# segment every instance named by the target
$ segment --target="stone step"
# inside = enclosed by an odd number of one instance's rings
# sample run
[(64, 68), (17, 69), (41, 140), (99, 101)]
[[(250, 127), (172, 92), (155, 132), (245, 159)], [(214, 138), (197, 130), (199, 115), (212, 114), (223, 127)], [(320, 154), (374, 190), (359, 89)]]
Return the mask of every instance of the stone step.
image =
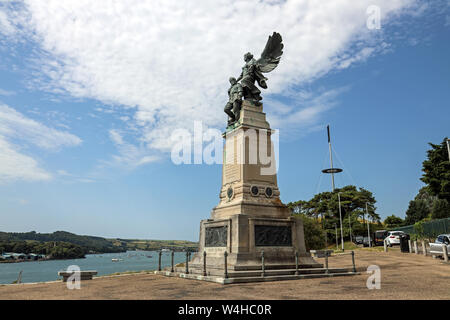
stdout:
[(214, 282), (222, 284), (243, 283), (274, 281), (293, 280), (313, 278), (335, 277), (342, 276), (348, 276), (359, 275), (361, 272), (336, 272), (324, 273), (326, 272), (311, 274), (301, 274), (297, 275), (293, 274), (287, 275), (268, 275), (266, 274), (263, 278), (260, 273), (258, 276), (236, 277), (232, 278), (232, 277), (225, 278), (222, 276), (205, 276), (198, 274), (187, 274), (175, 272), (173, 273), (166, 271), (155, 271), (155, 274), (158, 274), (166, 276), (205, 281)]
[(224, 279), (224, 284), (237, 283), (242, 283), (261, 282), (291, 280), (311, 278), (335, 277), (340, 276), (347, 276), (361, 274), (357, 272), (356, 273), (352, 272), (341, 272), (339, 273), (327, 273), (311, 274), (289, 275), (283, 275), (269, 276), (261, 277), (263, 276), (255, 277), (240, 277), (234, 278)]
[[(230, 278), (241, 277), (248, 277), (259, 276), (262, 274), (262, 270), (256, 270), (252, 271), (239, 271), (231, 272), (228, 274)], [(265, 276), (291, 275), (295, 275), (296, 271), (295, 269), (287, 269), (283, 270), (265, 270)], [(325, 273), (326, 269), (322, 268), (312, 268), (310, 269), (299, 269), (297, 274), (320, 274)], [(339, 273), (352, 271), (352, 268), (336, 268), (332, 269), (328, 269), (328, 273)]]
[[(231, 278), (256, 277), (260, 277), (262, 273), (261, 269), (257, 270), (239, 271), (232, 271), (228, 272), (228, 277)], [(295, 275), (296, 271), (295, 269), (282, 269), (280, 270), (265, 270), (265, 276), (271, 276)], [(322, 274), (326, 273), (326, 268), (311, 268), (309, 269), (299, 269), (298, 272), (299, 275), (303, 275)], [(329, 268), (327, 272), (331, 274), (340, 273), (351, 272), (354, 270), (350, 267), (351, 268)], [(207, 274), (210, 276), (223, 276), (225, 271), (221, 270), (207, 270)], [(203, 275), (203, 269), (193, 268), (189, 269), (190, 274), (197, 275)], [(175, 271), (184, 274), (185, 270), (176, 269)]]
[[(295, 269), (297, 265), (293, 264), (266, 264), (265, 267), (266, 270), (272, 270), (291, 269)], [(234, 267), (234, 271), (244, 271), (257, 270), (261, 270), (261, 264), (257, 265), (246, 265), (236, 266)], [(298, 266), (300, 270), (301, 269), (322, 268), (324, 266), (321, 264), (316, 264), (312, 265), (306, 264), (302, 264)]]

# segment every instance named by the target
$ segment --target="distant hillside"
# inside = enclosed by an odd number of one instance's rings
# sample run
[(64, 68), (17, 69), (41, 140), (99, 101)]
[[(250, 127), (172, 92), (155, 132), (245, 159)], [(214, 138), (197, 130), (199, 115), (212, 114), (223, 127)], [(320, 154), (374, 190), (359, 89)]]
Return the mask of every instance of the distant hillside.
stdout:
[(57, 231), (53, 233), (38, 233), (34, 231), (23, 233), (0, 232), (0, 241), (29, 241), (50, 242), (50, 241), (71, 243), (83, 247), (87, 253), (91, 252), (100, 253), (106, 253), (123, 252), (129, 250), (158, 250), (164, 248), (180, 251), (187, 248), (190, 250), (196, 250), (198, 246), (198, 243), (189, 241), (179, 240), (150, 240), (128, 239), (107, 239), (102, 237), (78, 235), (69, 232), (61, 231)]
[(129, 250), (141, 250), (154, 251), (159, 250), (163, 248), (172, 250), (177, 251), (181, 251), (187, 249), (194, 251), (198, 249), (198, 243), (196, 242), (181, 240), (149, 240), (127, 239), (109, 239), (113, 244), (121, 247), (125, 247)]
[(95, 252), (99, 253), (116, 252), (123, 252), (127, 250), (127, 247), (117, 246), (110, 241), (102, 237), (88, 236), (77, 235), (75, 234), (63, 231), (57, 231), (53, 233), (37, 233), (34, 231), (30, 232), (22, 233), (16, 233), (0, 232), (0, 241), (8, 241), (31, 240), (42, 242), (48, 242), (52, 241), (61, 242), (65, 242), (75, 244), (85, 248), (86, 252)]

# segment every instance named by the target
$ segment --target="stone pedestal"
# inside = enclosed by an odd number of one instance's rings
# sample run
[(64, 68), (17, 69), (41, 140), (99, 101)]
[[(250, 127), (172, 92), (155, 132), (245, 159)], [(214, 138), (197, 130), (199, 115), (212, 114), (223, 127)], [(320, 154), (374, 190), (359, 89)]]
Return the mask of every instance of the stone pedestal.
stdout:
[(306, 252), (302, 220), (291, 217), (289, 210), (281, 201), (277, 181), (275, 154), (271, 137), (273, 133), (260, 106), (256, 106), (247, 101), (243, 101), (239, 122), (228, 128), (224, 134), (225, 142), (223, 157), (222, 187), (221, 187), (219, 204), (212, 210), (210, 219), (202, 220), (200, 224), (199, 253), (193, 256), (190, 266), (194, 272), (203, 268), (203, 251), (207, 253), (207, 270), (212, 274), (224, 269), (224, 251), (228, 253), (227, 267), (231, 271), (256, 270), (261, 269), (261, 254), (263, 250), (266, 269), (295, 269), (295, 253), (298, 252), (300, 268), (322, 267)]

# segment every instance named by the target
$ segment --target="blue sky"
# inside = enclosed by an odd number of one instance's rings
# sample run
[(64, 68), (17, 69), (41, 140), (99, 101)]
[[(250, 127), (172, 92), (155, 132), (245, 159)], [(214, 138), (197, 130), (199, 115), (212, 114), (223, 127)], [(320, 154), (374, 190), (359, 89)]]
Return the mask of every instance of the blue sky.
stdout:
[[(194, 118), (202, 120), (205, 127), (224, 129), (226, 118), (222, 111), (225, 103), (228, 76), (240, 73), (243, 53), (251, 50), (258, 56), (270, 32), (277, 30), (284, 36), (285, 52), (279, 67), (268, 76), (269, 89), (263, 92), (265, 111), (272, 126), (280, 130), (278, 182), (283, 202), (310, 199), (315, 193), (330, 189), (330, 178), (320, 173), (328, 164), (326, 125), (330, 123), (336, 164), (345, 170), (335, 178), (337, 186), (352, 184), (369, 189), (376, 196), (378, 212), (382, 218), (392, 214), (403, 217), (409, 202), (420, 188), (421, 164), (425, 158), (428, 142), (440, 143), (449, 134), (450, 102), (450, 13), (448, 1), (359, 1), (326, 2), (321, 6), (309, 1), (251, 4), (199, 3), (192, 12), (193, 3), (130, 1), (128, 7), (114, 0), (95, 3), (67, 0), (39, 2), (0, 2), (0, 230), (51, 232), (58, 230), (108, 237), (197, 240), (200, 219), (209, 218), (211, 209), (217, 204), (221, 181), (221, 165), (174, 165), (170, 158), (170, 133), (179, 128), (192, 130)], [(366, 8), (374, 3), (381, 7), (381, 30), (368, 30)], [(237, 22), (244, 31), (236, 31)]]

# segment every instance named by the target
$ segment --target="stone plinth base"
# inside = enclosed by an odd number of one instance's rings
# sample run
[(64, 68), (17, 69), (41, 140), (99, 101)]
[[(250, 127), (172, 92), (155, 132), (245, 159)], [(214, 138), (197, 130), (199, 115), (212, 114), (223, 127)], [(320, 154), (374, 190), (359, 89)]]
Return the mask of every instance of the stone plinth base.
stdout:
[(236, 214), (226, 219), (217, 219), (201, 220), (199, 250), (188, 264), (192, 269), (203, 269), (204, 257), (206, 251), (206, 264), (208, 270), (224, 270), (225, 258), (223, 254), (227, 253), (227, 267), (229, 271), (261, 270), (262, 262), (262, 253), (264, 253), (264, 264), (266, 269), (293, 269), (296, 265), (296, 252), (298, 256), (299, 268), (322, 268), (321, 264), (317, 263), (305, 249), (303, 225), (301, 220), (290, 217), (286, 219), (264, 218), (240, 214)]

